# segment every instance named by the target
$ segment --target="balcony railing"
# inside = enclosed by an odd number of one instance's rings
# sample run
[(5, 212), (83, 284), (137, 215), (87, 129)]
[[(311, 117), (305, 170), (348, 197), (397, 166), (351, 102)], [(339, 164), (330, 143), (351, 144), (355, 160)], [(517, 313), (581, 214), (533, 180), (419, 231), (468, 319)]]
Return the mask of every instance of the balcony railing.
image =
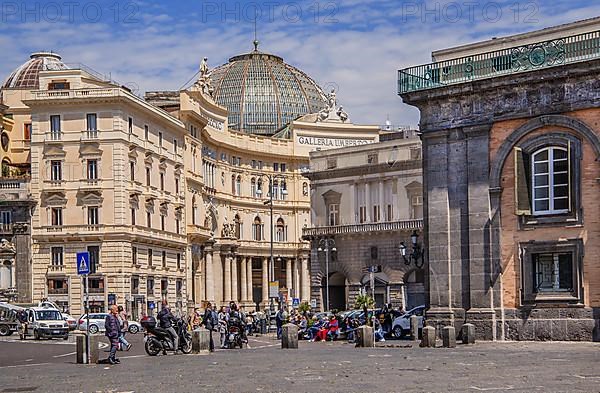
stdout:
[(89, 287), (89, 293), (92, 294), (104, 294), (104, 288), (99, 288)]
[(65, 268), (65, 266), (63, 265), (49, 265), (48, 267), (48, 271), (50, 272), (57, 273), (64, 272)]
[(81, 141), (82, 140), (84, 141), (89, 140), (97, 140), (99, 136), (99, 134), (98, 130), (84, 130), (86, 131), (82, 131)]
[(568, 64), (576, 63), (600, 58), (600, 30), (561, 38), (524, 45), (433, 63), (411, 67), (399, 71), (398, 80), (398, 90), (399, 94), (422, 90), (430, 89), (510, 74), (519, 73)]
[(331, 235), (361, 233), (395, 231), (404, 230), (415, 230), (423, 228), (423, 219), (418, 219), (416, 220), (410, 220), (374, 223), (366, 223), (349, 225), (327, 226), (308, 228), (303, 228), (303, 237), (327, 236)]
[(0, 234), (12, 234), (13, 232), (13, 224), (0, 224)]
[(48, 289), (48, 294), (51, 295), (64, 295), (68, 294), (68, 288), (55, 288), (53, 289)]

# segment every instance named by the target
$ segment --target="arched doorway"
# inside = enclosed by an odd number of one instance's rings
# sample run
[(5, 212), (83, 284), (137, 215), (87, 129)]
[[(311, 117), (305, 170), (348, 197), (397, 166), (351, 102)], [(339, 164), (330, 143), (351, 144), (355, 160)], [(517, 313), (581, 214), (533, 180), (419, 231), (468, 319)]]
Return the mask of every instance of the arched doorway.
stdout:
[[(347, 310), (347, 281), (345, 275), (340, 272), (335, 272), (329, 274), (329, 294), (330, 298), (329, 305), (329, 310)], [(323, 309), (327, 309), (327, 281), (324, 276), (322, 279), (322, 289)]]
[(405, 310), (409, 310), (417, 306), (424, 305), (425, 303), (425, 297), (424, 278), (425, 274), (424, 269), (415, 269), (410, 271), (405, 275), (404, 280), (404, 296)]
[[(381, 272), (374, 274), (374, 285), (375, 289), (374, 294), (375, 308), (381, 308), (386, 304), (390, 303), (390, 292), (389, 279), (386, 273)], [(361, 280), (362, 290), (369, 296), (373, 297), (373, 291), (371, 287), (370, 274), (365, 274)]]

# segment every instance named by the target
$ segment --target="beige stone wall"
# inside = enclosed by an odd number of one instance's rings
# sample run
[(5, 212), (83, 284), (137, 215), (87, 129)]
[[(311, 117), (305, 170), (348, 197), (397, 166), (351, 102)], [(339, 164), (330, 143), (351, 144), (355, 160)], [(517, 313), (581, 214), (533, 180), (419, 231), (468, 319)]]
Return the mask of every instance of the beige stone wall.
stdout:
[[(561, 239), (581, 238), (584, 243), (583, 272), (584, 304), (589, 307), (600, 307), (600, 288), (597, 284), (600, 280), (600, 266), (596, 262), (600, 253), (600, 222), (596, 214), (600, 209), (600, 201), (597, 196), (599, 185), (597, 180), (600, 176), (600, 168), (596, 160), (596, 156), (588, 140), (580, 134), (575, 135), (582, 140), (581, 182), (583, 215), (583, 225), (561, 225), (550, 227), (536, 227), (535, 229), (519, 230), (517, 217), (514, 212), (514, 158), (512, 153), (508, 156), (502, 171), (501, 222), (501, 250), (503, 301), (504, 306), (508, 308), (516, 308), (520, 306), (520, 293), (521, 283), (519, 253), (519, 243), (530, 241), (557, 241)], [(490, 161), (492, 161), (501, 143), (517, 128), (528, 120), (524, 119), (496, 123), (492, 128), (490, 142)], [(583, 121), (598, 134), (599, 110), (585, 110), (564, 114)], [(523, 137), (527, 138), (553, 131), (559, 131), (574, 134), (572, 130), (549, 127), (545, 127)]]

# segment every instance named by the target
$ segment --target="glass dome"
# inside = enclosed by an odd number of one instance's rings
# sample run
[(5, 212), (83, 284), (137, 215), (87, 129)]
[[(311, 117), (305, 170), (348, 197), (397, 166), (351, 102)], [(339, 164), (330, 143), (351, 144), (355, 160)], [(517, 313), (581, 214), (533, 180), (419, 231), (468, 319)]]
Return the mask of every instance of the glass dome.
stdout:
[(276, 131), (300, 116), (317, 112), (326, 106), (326, 97), (323, 91), (312, 78), (300, 70), (285, 63), (281, 57), (256, 51), (233, 57), (227, 63), (212, 70), (210, 77), (214, 92), (213, 96), (216, 103), (227, 108), (229, 112), (229, 128), (253, 134), (273, 135)]
[(55, 53), (49, 52), (39, 52), (31, 54), (31, 55), (28, 61), (13, 71), (3, 84), (1, 88), (33, 89), (31, 90), (39, 89), (39, 72), (43, 70), (56, 70), (69, 69), (61, 60), (61, 56)]

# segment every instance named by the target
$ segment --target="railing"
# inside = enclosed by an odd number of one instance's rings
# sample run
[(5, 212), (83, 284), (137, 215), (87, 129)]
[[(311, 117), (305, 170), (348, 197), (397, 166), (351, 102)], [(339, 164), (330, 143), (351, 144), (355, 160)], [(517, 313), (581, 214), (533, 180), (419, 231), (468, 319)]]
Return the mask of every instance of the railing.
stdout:
[(84, 130), (86, 131), (82, 131), (81, 141), (82, 140), (97, 140), (99, 136), (99, 134), (98, 130)]
[(27, 190), (29, 183), (29, 177), (23, 177), (19, 178), (0, 178), (0, 190), (11, 190), (20, 189)]
[(303, 236), (306, 237), (357, 233), (394, 231), (403, 230), (414, 230), (423, 228), (423, 219), (418, 219), (416, 220), (410, 220), (374, 223), (366, 223), (350, 225), (327, 226), (308, 228), (303, 228)]
[(90, 294), (104, 294), (104, 288), (99, 288), (89, 287), (88, 289)]
[(51, 272), (57, 273), (60, 272), (64, 272), (65, 268), (65, 266), (63, 265), (49, 265), (48, 267), (48, 271)]
[(59, 90), (45, 90), (32, 92), (34, 99), (60, 99), (83, 98), (113, 97), (119, 96), (120, 92), (119, 88), (91, 88), (89, 89)]
[(46, 135), (46, 140), (51, 141), (58, 141), (62, 140), (62, 132), (60, 131), (54, 131), (52, 132), (47, 132)]
[(68, 294), (68, 288), (59, 288), (57, 289), (48, 289), (48, 294), (51, 295), (64, 295)]
[(0, 233), (5, 234), (12, 234), (13, 232), (13, 224), (0, 224)]
[(504, 75), (524, 72), (600, 58), (600, 31), (586, 33), (494, 51), (433, 63), (411, 67), (399, 71), (398, 80), (398, 90), (399, 94), (457, 84)]

